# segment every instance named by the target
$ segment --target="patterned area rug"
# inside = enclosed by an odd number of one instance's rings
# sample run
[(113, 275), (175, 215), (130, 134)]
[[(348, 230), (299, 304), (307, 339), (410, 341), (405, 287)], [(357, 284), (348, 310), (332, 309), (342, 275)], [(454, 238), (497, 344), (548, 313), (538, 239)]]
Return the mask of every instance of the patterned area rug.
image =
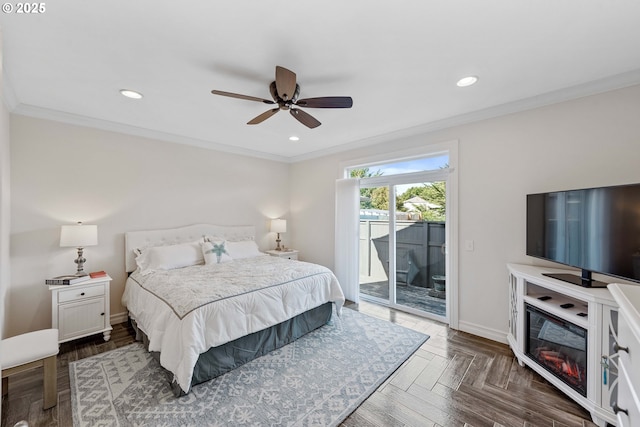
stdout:
[(69, 367), (74, 426), (336, 426), (352, 412), (428, 339), (427, 335), (344, 308), (342, 317), (334, 317), (330, 323), (285, 346), (213, 380), (193, 387), (188, 395), (176, 399), (170, 390), (163, 369), (138, 343), (71, 363)]

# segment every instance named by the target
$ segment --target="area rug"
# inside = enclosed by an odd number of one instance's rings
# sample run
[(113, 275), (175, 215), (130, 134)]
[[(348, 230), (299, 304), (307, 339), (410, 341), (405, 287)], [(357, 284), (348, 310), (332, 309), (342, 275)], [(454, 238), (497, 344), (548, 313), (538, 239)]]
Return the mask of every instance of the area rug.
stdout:
[(336, 426), (352, 412), (428, 339), (427, 335), (344, 308), (341, 318), (334, 315), (330, 323), (281, 348), (208, 382), (193, 387), (188, 395), (178, 398), (173, 396), (162, 368), (138, 343), (74, 362), (69, 365), (74, 426)]

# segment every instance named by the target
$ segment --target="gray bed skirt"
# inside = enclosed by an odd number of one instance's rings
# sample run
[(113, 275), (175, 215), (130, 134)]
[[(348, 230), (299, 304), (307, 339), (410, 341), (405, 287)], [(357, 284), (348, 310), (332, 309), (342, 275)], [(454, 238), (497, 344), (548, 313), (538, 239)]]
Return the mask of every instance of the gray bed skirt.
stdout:
[[(232, 370), (256, 358), (290, 343), (304, 335), (328, 323), (332, 315), (332, 302), (324, 304), (264, 330), (253, 333), (217, 347), (213, 347), (200, 355), (194, 369), (191, 386), (207, 381)], [(180, 387), (173, 379), (173, 375), (167, 371), (168, 379), (175, 397), (186, 395)], [(132, 322), (137, 334), (136, 339), (143, 341), (144, 345), (148, 348), (148, 337), (137, 326), (133, 320)], [(150, 352), (153, 357), (159, 361), (160, 356), (159, 352)]]

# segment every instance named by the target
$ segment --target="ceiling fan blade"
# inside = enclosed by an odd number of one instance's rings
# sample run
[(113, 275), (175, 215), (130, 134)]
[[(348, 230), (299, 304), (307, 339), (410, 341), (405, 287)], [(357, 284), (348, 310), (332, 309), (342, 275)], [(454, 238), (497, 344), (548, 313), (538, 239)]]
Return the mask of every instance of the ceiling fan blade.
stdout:
[(285, 68), (280, 66), (276, 66), (276, 85), (278, 94), (282, 100), (289, 100), (293, 98), (296, 90), (296, 74), (293, 72)]
[(351, 108), (353, 104), (353, 99), (350, 97), (333, 96), (335, 97), (322, 97), (301, 99), (296, 102), (296, 105), (301, 107), (316, 108)]
[(291, 115), (296, 118), (299, 122), (308, 127), (312, 129), (317, 127), (321, 125), (321, 122), (320, 122), (312, 116), (304, 111), (299, 109), (293, 109), (293, 108), (289, 110)]
[(212, 90), (211, 93), (217, 95), (225, 96), (230, 97), (247, 100), (253, 101), (262, 102), (266, 104), (275, 104), (275, 102), (270, 100), (264, 99), (262, 98), (239, 94), (228, 92), (216, 90)]
[(275, 108), (267, 111), (259, 115), (253, 119), (248, 122), (247, 123), (247, 124), (252, 125), (261, 123), (265, 120), (277, 113), (279, 110), (279, 108)]

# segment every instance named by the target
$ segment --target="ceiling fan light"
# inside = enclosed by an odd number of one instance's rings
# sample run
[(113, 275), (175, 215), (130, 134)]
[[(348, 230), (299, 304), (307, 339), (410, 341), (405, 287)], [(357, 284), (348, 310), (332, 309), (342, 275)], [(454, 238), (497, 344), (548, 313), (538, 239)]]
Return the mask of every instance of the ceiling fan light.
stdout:
[(474, 84), (478, 81), (478, 77), (476, 76), (466, 76), (468, 77), (464, 77), (459, 80), (458, 79), (457, 86), (460, 87), (466, 87), (470, 86)]
[(143, 95), (140, 93), (139, 92), (127, 89), (121, 89), (120, 92), (123, 96), (133, 99), (139, 99), (143, 98)]

